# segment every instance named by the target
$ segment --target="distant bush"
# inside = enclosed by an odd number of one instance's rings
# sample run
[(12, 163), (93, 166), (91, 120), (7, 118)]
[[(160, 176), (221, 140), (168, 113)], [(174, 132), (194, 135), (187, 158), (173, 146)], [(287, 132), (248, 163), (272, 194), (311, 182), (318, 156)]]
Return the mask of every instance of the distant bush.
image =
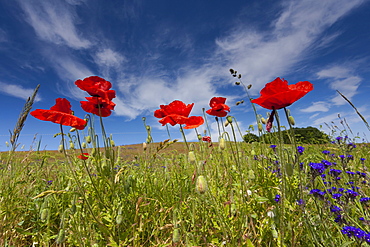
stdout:
[[(294, 135), (297, 143), (300, 144), (322, 144), (329, 143), (330, 141), (330, 137), (326, 134), (318, 129), (314, 127), (308, 126), (310, 127), (300, 128), (293, 128)], [(259, 142), (262, 140), (267, 143), (272, 143), (273, 138), (271, 136), (275, 134), (273, 133), (268, 133), (264, 134), (260, 137), (252, 133), (248, 133), (243, 136), (243, 140), (247, 143), (255, 142)], [(282, 132), (283, 140), (285, 144), (291, 144), (292, 137), (292, 132), (289, 130), (283, 130)]]

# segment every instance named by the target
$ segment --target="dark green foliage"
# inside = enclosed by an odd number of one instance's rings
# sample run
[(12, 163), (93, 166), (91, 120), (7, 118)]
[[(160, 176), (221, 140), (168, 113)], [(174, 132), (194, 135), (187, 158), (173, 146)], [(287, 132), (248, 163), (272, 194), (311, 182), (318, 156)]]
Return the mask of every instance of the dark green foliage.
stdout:
[[(314, 127), (309, 126), (304, 128), (292, 128), (292, 130), (282, 130), (283, 140), (285, 144), (290, 144), (294, 133), (295, 138), (297, 144), (325, 144), (330, 142), (330, 139), (328, 135), (318, 129)], [(273, 142), (268, 140), (275, 140), (276, 138), (271, 137), (277, 133), (269, 133), (263, 134), (260, 138), (251, 133), (249, 133), (243, 136), (244, 141), (248, 143), (264, 140), (265, 143)]]

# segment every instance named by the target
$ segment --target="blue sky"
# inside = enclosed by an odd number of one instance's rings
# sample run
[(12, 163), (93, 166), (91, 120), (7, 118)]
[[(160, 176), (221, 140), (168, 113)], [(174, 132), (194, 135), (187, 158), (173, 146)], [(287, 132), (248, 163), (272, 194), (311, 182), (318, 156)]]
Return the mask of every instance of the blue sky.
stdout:
[[(209, 109), (209, 100), (215, 96), (226, 97), (231, 109), (230, 115), (235, 116), (243, 132), (255, 121), (254, 113), (241, 86), (234, 85), (235, 80), (229, 73), (230, 67), (238, 71), (246, 85), (253, 84), (249, 94), (256, 99), (264, 85), (277, 77), (285, 78), (290, 84), (308, 80), (313, 83), (315, 89), (289, 108), (296, 121), (296, 127), (312, 126), (328, 130), (326, 124), (343, 129), (337, 114), (348, 123), (355, 135), (368, 139), (369, 132), (354, 110), (336, 93), (337, 89), (351, 100), (365, 118), (369, 119), (370, 65), (370, 2), (365, 0), (326, 0), (322, 1), (302, 0), (268, 0), (190, 1), (165, 0), (155, 1), (133, 0), (129, 1), (77, 0), (52, 1), (32, 0), (0, 1), (0, 97), (3, 108), (1, 112), (0, 151), (8, 150), (5, 143), (9, 138), (9, 131), (13, 129), (26, 98), (30, 96), (37, 84), (41, 85), (34, 109), (49, 109), (59, 96), (70, 100), (76, 116), (84, 117), (79, 101), (88, 96), (74, 85), (74, 81), (93, 75), (98, 75), (110, 81), (117, 93), (115, 113), (104, 121), (108, 133), (112, 133), (116, 144), (129, 144), (145, 142), (146, 136), (141, 117), (147, 117), (147, 122), (152, 128), (154, 141), (158, 142), (167, 139), (167, 131), (152, 114), (162, 104), (167, 104), (176, 99), (195, 104), (191, 115), (202, 115), (202, 108)], [(36, 133), (36, 140), (41, 140), (41, 148), (56, 149), (60, 140), (52, 136), (60, 130), (57, 124), (40, 121), (29, 115), (19, 141), (28, 150)], [(208, 117), (215, 138), (217, 130), (213, 117)], [(172, 137), (180, 137), (178, 127), (170, 127)], [(189, 140), (195, 139), (195, 132), (190, 130), (186, 132)], [(257, 107), (258, 113), (266, 117), (267, 110)], [(247, 102), (237, 107), (234, 103), (243, 99)], [(197, 130), (202, 133), (204, 126)]]

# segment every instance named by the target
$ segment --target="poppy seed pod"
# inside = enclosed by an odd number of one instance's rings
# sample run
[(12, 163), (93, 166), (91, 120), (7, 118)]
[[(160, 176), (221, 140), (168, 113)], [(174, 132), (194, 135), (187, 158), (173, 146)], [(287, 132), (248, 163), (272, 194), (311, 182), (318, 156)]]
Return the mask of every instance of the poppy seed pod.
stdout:
[(224, 150), (226, 146), (225, 141), (225, 139), (224, 138), (220, 138), (219, 144), (219, 148), (222, 150)]
[(294, 126), (295, 124), (295, 120), (293, 116), (289, 116), (288, 119), (290, 124)]
[(180, 235), (180, 230), (179, 228), (175, 228), (173, 232), (173, 242), (176, 243), (180, 241), (181, 233)]
[(201, 194), (204, 194), (207, 190), (207, 183), (205, 177), (203, 175), (199, 175), (201, 176), (198, 176), (196, 183), (196, 191)]

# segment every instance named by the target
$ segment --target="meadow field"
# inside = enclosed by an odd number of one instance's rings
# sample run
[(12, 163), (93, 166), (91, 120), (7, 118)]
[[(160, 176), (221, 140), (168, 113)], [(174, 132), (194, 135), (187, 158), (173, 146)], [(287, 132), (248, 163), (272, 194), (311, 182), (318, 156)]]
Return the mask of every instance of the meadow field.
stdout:
[[(183, 140), (168, 139), (157, 143), (152, 142), (151, 127), (143, 123), (149, 135), (143, 144), (128, 146), (115, 146), (114, 139), (104, 127), (103, 117), (108, 117), (113, 107), (109, 87), (91, 94), (91, 88), (85, 89), (91, 96), (83, 109), (100, 118), (79, 119), (71, 114), (66, 100), (60, 100), (49, 110), (34, 110), (31, 115), (40, 119), (60, 124), (61, 130), (56, 136), (61, 138), (61, 145), (58, 151), (31, 150), (27, 152), (16, 151), (16, 139), (23, 123), (18, 122), (18, 130), (14, 131), (9, 152), (0, 152), (0, 246), (258, 246), (367, 246), (370, 242), (370, 221), (369, 210), (370, 196), (368, 162), (370, 158), (369, 145), (348, 137), (351, 130), (345, 126), (333, 126), (329, 142), (322, 144), (307, 144), (297, 143), (292, 127), (294, 120), (285, 107), (290, 105), (310, 90), (304, 84), (303, 93), (292, 99), (283, 94), (275, 97), (291, 100), (281, 105), (273, 105), (268, 121), (256, 113), (256, 128), (258, 134), (270, 132), (269, 139), (248, 143), (238, 141), (239, 132), (236, 119), (228, 115), (228, 109), (223, 98), (212, 99), (207, 114), (219, 117), (219, 135), (211, 138), (205, 134), (199, 134), (199, 142), (186, 142), (185, 135)], [(178, 125), (183, 134), (183, 128), (193, 129), (202, 124), (207, 124), (206, 113), (203, 118), (189, 116), (192, 106), (176, 101), (157, 110), (154, 114), (162, 124)], [(291, 144), (285, 144), (281, 138), (281, 119), (286, 116), (287, 129), (291, 130)], [(95, 134), (94, 122), (101, 125), (102, 135)], [(297, 88), (287, 88), (289, 95), (295, 95)], [(232, 126), (230, 134), (224, 130), (224, 125)], [(18, 121), (24, 120), (28, 107)], [(70, 126), (68, 132), (61, 125)], [(99, 107), (89, 107), (95, 102)]]

